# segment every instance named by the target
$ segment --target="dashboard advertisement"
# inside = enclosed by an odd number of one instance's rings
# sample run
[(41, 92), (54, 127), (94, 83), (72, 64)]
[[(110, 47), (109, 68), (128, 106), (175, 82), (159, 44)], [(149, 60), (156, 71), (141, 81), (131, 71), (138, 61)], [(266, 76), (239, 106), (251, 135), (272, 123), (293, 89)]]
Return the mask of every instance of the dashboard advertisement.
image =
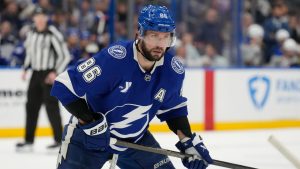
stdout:
[[(252, 124), (249, 128), (265, 128), (259, 124), (269, 123), (270, 125), (265, 127), (279, 127), (283, 124), (274, 125), (273, 121), (288, 121), (283, 125), (287, 127), (294, 126), (300, 126), (300, 69), (216, 69), (208, 71), (204, 69), (187, 69), (182, 91), (183, 96), (188, 97), (188, 103), (189, 119), (193, 130), (201, 130), (206, 129), (210, 130), (243, 128), (247, 122)], [(24, 128), (25, 124), (25, 108), (27, 87), (30, 79), (30, 72), (26, 81), (21, 80), (22, 69), (0, 69), (0, 131), (6, 131), (8, 129), (15, 129), (20, 130)], [(38, 123), (38, 127), (49, 128), (49, 123), (44, 106), (41, 107)], [(156, 118), (151, 121), (150, 130), (159, 131), (169, 131), (166, 125), (162, 123)], [(68, 121), (70, 114), (61, 105), (61, 113), (64, 124)], [(226, 127), (221, 126), (226, 123)], [(209, 124), (210, 127), (204, 127)], [(207, 84), (208, 78), (210, 82)]]
[(296, 69), (244, 69), (240, 70), (236, 69), (228, 69), (224, 70), (215, 70), (215, 118), (216, 122), (221, 121), (257, 121), (283, 119), (300, 119), (300, 112), (299, 108), (300, 102), (300, 71)]

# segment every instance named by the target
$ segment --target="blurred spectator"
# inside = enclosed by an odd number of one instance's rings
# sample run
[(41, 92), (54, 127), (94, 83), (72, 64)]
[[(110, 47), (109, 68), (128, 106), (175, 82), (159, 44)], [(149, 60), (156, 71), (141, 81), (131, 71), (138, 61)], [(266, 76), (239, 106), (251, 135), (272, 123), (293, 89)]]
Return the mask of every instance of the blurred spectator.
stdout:
[(243, 35), (244, 41), (248, 41), (250, 39), (247, 39), (248, 35), (248, 30), (249, 26), (250, 26), (252, 25), (254, 21), (253, 22), (253, 18), (251, 14), (246, 12), (246, 13), (243, 14), (242, 25)]
[[(19, 65), (22, 61), (22, 38), (18, 34), (21, 28), (31, 22), (31, 17), (36, 5), (41, 6), (51, 18), (50, 24), (55, 25), (60, 31), (64, 33), (65, 38), (68, 39), (68, 29), (75, 28), (82, 32), (77, 35), (79, 42), (79, 47), (71, 47), (70, 51), (74, 57), (74, 62), (84, 51), (88, 43), (97, 43), (98, 47), (101, 49), (110, 43), (109, 18), (109, 9), (110, 0), (67, 0), (63, 1), (57, 0), (4, 0), (0, 2), (0, 15), (1, 23), (8, 20), (10, 24), (10, 34), (15, 38), (14, 50), (12, 56), (0, 56), (2, 60), (2, 64), (9, 65)], [(282, 48), (283, 43), (286, 38), (278, 40), (277, 34), (282, 29), (289, 33), (290, 37), (300, 44), (300, 23), (299, 0), (244, 0), (244, 7), (241, 13), (243, 36), (241, 49), (243, 54), (242, 58), (245, 66), (266, 65), (274, 57), (282, 57), (283, 53)], [(217, 53), (231, 60), (234, 65), (236, 57), (235, 51), (239, 47), (233, 41), (233, 27), (232, 14), (237, 11), (235, 1), (227, 0), (190, 0), (188, 1), (176, 1), (176, 11), (173, 12), (174, 18), (177, 20), (176, 31), (177, 36), (184, 37), (187, 32), (192, 34), (193, 40), (187, 45), (175, 49), (180, 53), (187, 53), (182, 57), (186, 57), (188, 66), (198, 65), (198, 63), (190, 60), (196, 59), (205, 52), (206, 44), (210, 44), (216, 49)], [(127, 22), (128, 0), (119, 0), (116, 5), (114, 33), (115, 41), (120, 40), (124, 40), (128, 38)], [(248, 35), (249, 26), (255, 23), (264, 27), (264, 41), (262, 42), (255, 37), (250, 38)], [(149, 2), (143, 0), (136, 0), (134, 8), (135, 14), (139, 11), (142, 5)], [(156, 3), (165, 5), (171, 9), (173, 1), (160, 1)], [(136, 15), (133, 18), (135, 25), (137, 19)], [(190, 51), (194, 51), (195, 55), (190, 55)], [(3, 53), (1, 44), (0, 52)], [(263, 56), (259, 61), (262, 52)], [(190, 49), (196, 47), (197, 50)]]
[(116, 41), (126, 40), (127, 38), (127, 30), (126, 23), (122, 22), (116, 22), (115, 24), (115, 28), (117, 35), (115, 38)]
[(7, 63), (8, 65), (11, 59), (11, 55), (17, 42), (17, 40), (13, 33), (11, 32), (12, 30), (11, 24), (9, 21), (5, 21), (1, 23), (0, 24), (0, 57), (2, 61), (2, 64), (6, 65)]
[(12, 53), (10, 64), (12, 66), (20, 66), (24, 64), (24, 60), (25, 58), (26, 52), (25, 48), (24, 43), (26, 36), (26, 35), (30, 30), (30, 26), (25, 24), (19, 32), (19, 40), (17, 44)]
[(290, 38), (290, 35), (288, 31), (284, 29), (280, 29), (276, 32), (275, 37), (275, 38), (277, 42), (274, 46), (272, 50), (272, 56), (271, 61), (273, 57), (281, 57), (283, 54), (282, 50), (282, 46), (286, 39)]
[(52, 24), (61, 32), (66, 32), (68, 28), (68, 24), (67, 26), (68, 23), (66, 22), (67, 18), (67, 16), (65, 12), (61, 10), (55, 10), (57, 11), (53, 14), (52, 19)]
[(49, 0), (38, 0), (38, 6), (40, 6), (45, 11), (48, 16), (51, 16), (54, 12), (53, 6), (52, 5)]
[[(31, 18), (33, 11), (34, 13), (35, 5), (31, 0), (30, 2), (26, 2), (23, 4), (22, 5), (22, 10), (19, 15), (19, 17), (22, 21), (26, 22), (29, 21), (27, 22), (31, 21), (31, 20), (30, 16)], [(23, 0), (22, 2), (24, 2)]]
[(203, 57), (201, 59), (201, 66), (206, 67), (228, 67), (229, 65), (229, 64), (228, 60), (224, 57), (218, 54), (216, 49), (215, 48), (212, 44), (207, 44), (205, 47), (205, 53)]
[(200, 31), (200, 32), (196, 39), (198, 41), (205, 44), (210, 44), (214, 46), (218, 53), (222, 53), (223, 42), (222, 31), (222, 27), (220, 24), (218, 17), (218, 13), (215, 9), (209, 8), (211, 9), (208, 9), (206, 14), (204, 23), (198, 28)]
[(60, 9), (62, 8), (62, 0), (50, 0), (52, 5), (55, 7), (53, 8)]
[(79, 1), (77, 0), (65, 0), (61, 3), (63, 3), (63, 10), (67, 12), (67, 13), (71, 13), (75, 7), (76, 8), (79, 6), (77, 2)]
[(91, 57), (96, 54), (99, 50), (99, 48), (97, 44), (95, 43), (89, 43), (85, 48), (85, 49), (82, 55), (82, 59), (87, 59)]
[(177, 39), (176, 41), (175, 48), (175, 55), (181, 58), (182, 58), (183, 62), (186, 62), (186, 58), (185, 60), (186, 54), (186, 49), (182, 44), (181, 40)]
[(90, 31), (92, 28), (94, 24), (94, 19), (95, 17), (93, 11), (92, 13), (92, 9), (91, 4), (89, 0), (82, 0), (80, 6), (80, 8), (77, 8), (73, 9), (73, 13), (72, 14), (74, 18), (75, 19), (77, 20), (79, 24), (78, 25), (80, 30), (86, 30)]
[(262, 62), (263, 54), (263, 50), (262, 52), (263, 46), (263, 40), (264, 32), (263, 28), (259, 25), (255, 24), (252, 24), (248, 29), (248, 42), (247, 42), (242, 45), (242, 49), (243, 63), (245, 66), (260, 66)]
[[(178, 15), (176, 16), (183, 20), (182, 24), (183, 23), (187, 29), (187, 31), (192, 32), (199, 34), (200, 34), (199, 29), (204, 20), (202, 17), (203, 16), (204, 16), (207, 9), (207, 2), (203, 1), (195, 0), (189, 0), (187, 4), (186, 2), (188, 1), (178, 1), (178, 7), (182, 6), (181, 7), (181, 8), (176, 9), (176, 13), (181, 14), (182, 14), (182, 16)], [(181, 33), (180, 30), (179, 28), (179, 32)]]
[(5, 59), (0, 56), (0, 66), (5, 66), (9, 65), (9, 62)]
[(279, 42), (279, 43), (284, 41), (290, 37), (290, 33), (286, 30), (284, 29), (280, 29), (276, 32), (275, 37), (277, 42)]
[(289, 18), (289, 25), (291, 37), (293, 39), (298, 43), (300, 43), (300, 16), (299, 18), (300, 14), (297, 15), (294, 11), (293, 13), (290, 13)]
[(121, 22), (125, 23), (127, 19), (127, 5), (125, 0), (125, 2), (121, 1), (122, 2), (117, 3), (117, 18), (118, 22)]
[(289, 30), (287, 14), (288, 12), (288, 8), (284, 1), (276, 1), (272, 3), (272, 12), (271, 17), (266, 20), (264, 24), (265, 36), (264, 40), (266, 48), (265, 47), (264, 62), (267, 63), (269, 62), (274, 48), (277, 44), (275, 37), (276, 32), (280, 29), (284, 29)]
[(82, 50), (80, 48), (80, 44), (79, 33), (78, 29), (74, 28), (70, 28), (67, 32), (67, 46), (70, 52), (71, 58), (71, 60), (68, 66), (73, 65), (81, 58)]
[(185, 59), (186, 65), (192, 67), (196, 66), (200, 66), (201, 64), (201, 60), (200, 55), (193, 43), (193, 37), (191, 33), (184, 33), (182, 39), (182, 45), (185, 49)]
[(17, 3), (14, 1), (9, 1), (6, 6), (5, 10), (3, 11), (1, 20), (4, 21), (9, 21), (11, 25), (11, 32), (16, 33), (17, 33), (20, 28), (22, 27), (22, 23), (18, 16), (19, 14), (19, 9)]
[(269, 65), (271, 66), (282, 67), (299, 67), (299, 49), (298, 51), (299, 46), (296, 42), (296, 41), (292, 39), (288, 39), (286, 40), (285, 40), (282, 46), (282, 49), (283, 53), (282, 57), (276, 57), (272, 58), (272, 59)]
[(6, 4), (5, 0), (1, 0), (0, 3), (0, 11), (3, 11), (5, 8), (5, 4)]
[(261, 23), (262, 25), (269, 14), (271, 10), (271, 6), (269, 0), (259, 0), (255, 1), (251, 0), (246, 0), (244, 4), (245, 10), (246, 11), (249, 13), (251, 13), (254, 19), (254, 22), (261, 25)]
[(108, 4), (107, 1), (108, 0), (101, 0), (101, 1), (96, 3), (95, 6), (95, 23), (92, 28), (92, 31), (95, 36), (96, 34), (96, 37), (95, 42), (96, 42), (101, 46), (106, 46), (108, 43), (109, 38), (106, 38), (107, 34), (107, 27), (108, 17), (106, 13)]
[(89, 40), (91, 35), (89, 31), (85, 30), (84, 30), (80, 32), (80, 44), (79, 42), (80, 46), (80, 50), (84, 51), (85, 47), (86, 47), (90, 40)]

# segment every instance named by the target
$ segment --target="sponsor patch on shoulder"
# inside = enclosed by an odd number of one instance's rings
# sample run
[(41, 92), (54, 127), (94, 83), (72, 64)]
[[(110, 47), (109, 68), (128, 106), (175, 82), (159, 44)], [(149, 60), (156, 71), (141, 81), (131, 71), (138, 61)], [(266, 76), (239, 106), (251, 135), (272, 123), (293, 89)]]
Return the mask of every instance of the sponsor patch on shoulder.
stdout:
[(126, 55), (127, 52), (126, 51), (125, 47), (124, 47), (120, 45), (114, 45), (116, 46), (112, 46), (108, 49), (108, 53), (113, 57), (117, 59), (123, 59)]
[(179, 74), (183, 74), (184, 72), (184, 67), (182, 62), (179, 57), (174, 56), (172, 59), (171, 64), (172, 67), (175, 72)]

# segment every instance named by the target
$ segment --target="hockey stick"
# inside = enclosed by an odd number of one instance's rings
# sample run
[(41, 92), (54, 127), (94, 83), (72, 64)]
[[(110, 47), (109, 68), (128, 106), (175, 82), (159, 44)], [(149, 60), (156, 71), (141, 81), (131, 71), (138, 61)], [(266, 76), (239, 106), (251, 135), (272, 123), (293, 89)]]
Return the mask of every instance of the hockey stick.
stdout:
[(293, 156), (291, 152), (282, 145), (276, 138), (275, 138), (276, 137), (271, 135), (268, 139), (269, 142), (283, 155), (298, 169), (300, 169), (300, 162), (294, 157), (296, 156)]
[[(139, 150), (144, 151), (170, 156), (179, 158), (183, 159), (184, 158), (192, 157), (193, 155), (183, 153), (165, 149), (149, 147), (136, 144), (123, 141), (114, 139), (112, 144), (114, 144), (118, 146), (122, 146), (125, 147)], [(223, 161), (215, 160), (213, 160), (213, 164), (212, 165), (220, 166), (222, 167), (236, 169), (258, 169), (256, 168), (250, 167), (232, 163)]]

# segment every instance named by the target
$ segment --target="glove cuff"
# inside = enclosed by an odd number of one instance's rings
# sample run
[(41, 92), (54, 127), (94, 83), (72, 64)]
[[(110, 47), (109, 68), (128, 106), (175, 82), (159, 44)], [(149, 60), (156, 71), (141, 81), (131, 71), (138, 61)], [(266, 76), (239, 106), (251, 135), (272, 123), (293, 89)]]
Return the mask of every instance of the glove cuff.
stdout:
[(183, 142), (182, 144), (179, 140), (175, 145), (179, 151), (180, 150), (182, 152), (184, 152), (185, 148), (183, 146)]
[(82, 126), (79, 127), (82, 128), (85, 134), (92, 136), (103, 134), (108, 129), (108, 125), (105, 117), (102, 113), (101, 116), (103, 117), (98, 120), (86, 125)]
[(193, 132), (192, 139), (192, 144), (195, 146), (201, 143), (203, 143), (203, 141), (200, 135), (198, 135), (194, 133)]
[(185, 137), (185, 138), (177, 142), (175, 145), (179, 150), (183, 152), (188, 148), (190, 147), (192, 143), (190, 142), (192, 142), (190, 138), (189, 137)]

